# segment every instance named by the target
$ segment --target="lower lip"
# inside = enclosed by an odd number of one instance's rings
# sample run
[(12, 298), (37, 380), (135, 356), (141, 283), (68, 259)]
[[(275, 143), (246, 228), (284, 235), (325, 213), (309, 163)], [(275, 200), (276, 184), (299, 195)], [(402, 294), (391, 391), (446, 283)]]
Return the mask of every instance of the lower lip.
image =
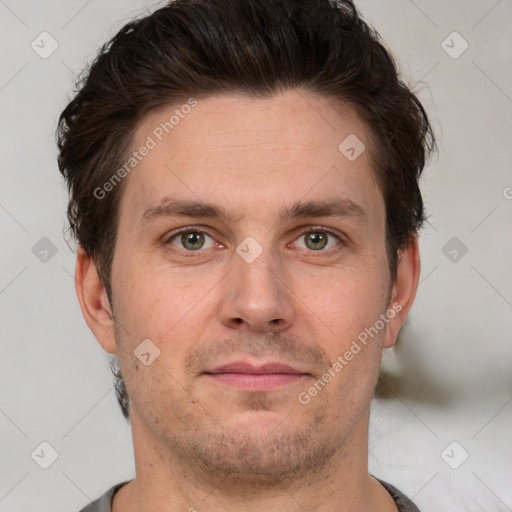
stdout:
[(255, 391), (272, 389), (297, 382), (306, 376), (305, 374), (289, 374), (281, 373), (259, 374), (231, 373), (217, 373), (213, 374), (206, 374), (218, 382), (241, 388)]

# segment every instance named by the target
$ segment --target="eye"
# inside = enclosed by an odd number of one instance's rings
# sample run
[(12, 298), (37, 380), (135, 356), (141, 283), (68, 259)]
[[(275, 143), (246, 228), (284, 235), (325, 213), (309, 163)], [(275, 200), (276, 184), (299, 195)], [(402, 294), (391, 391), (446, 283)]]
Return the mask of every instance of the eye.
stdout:
[[(329, 231), (317, 229), (319, 230), (310, 230), (302, 233), (297, 240), (305, 240), (302, 246), (296, 242), (294, 245), (303, 248), (321, 252), (332, 248), (341, 243), (340, 237)], [(332, 243), (337, 240), (337, 244)]]
[[(169, 238), (166, 243), (178, 247), (187, 251), (197, 251), (201, 249), (207, 249), (215, 246), (215, 242), (211, 236), (202, 231), (190, 229), (176, 233)], [(205, 245), (206, 238), (210, 239), (209, 245)]]

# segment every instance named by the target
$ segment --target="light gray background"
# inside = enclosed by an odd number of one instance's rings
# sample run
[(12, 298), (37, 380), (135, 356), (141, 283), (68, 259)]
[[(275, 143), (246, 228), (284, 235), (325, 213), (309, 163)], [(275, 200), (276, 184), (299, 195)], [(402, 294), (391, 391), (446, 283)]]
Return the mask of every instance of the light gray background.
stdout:
[[(512, 511), (512, 269), (512, 136), (512, 0), (358, 0), (357, 5), (401, 61), (405, 79), (416, 90), (430, 114), (439, 139), (440, 156), (427, 167), (422, 185), (430, 222), (421, 234), (422, 274), (417, 299), (396, 350), (386, 351), (384, 360), (387, 397), (374, 402), (370, 440), (370, 469), (374, 474), (395, 484), (416, 501), (422, 511)], [(75, 76), (93, 57), (97, 48), (131, 18), (156, 5), (144, 0), (88, 0), (56, 1), (0, 0), (0, 49), (1, 168), (0, 223), (2, 230), (2, 261), (0, 277), (0, 301), (2, 324), (0, 426), (1, 430), (0, 511), (76, 511), (117, 482), (134, 477), (130, 429), (117, 406), (106, 356), (83, 321), (74, 290), (74, 255), (63, 239), (67, 194), (57, 169), (54, 132), (59, 114), (70, 96)], [(59, 454), (49, 469), (42, 469), (30, 456), (46, 440)], [(45, 30), (59, 43), (56, 51), (45, 60), (30, 47)], [(459, 58), (451, 58), (441, 44), (455, 30), (470, 44)], [(45, 258), (32, 248), (44, 237), (51, 240), (58, 252)], [(469, 251), (445, 256), (442, 248), (455, 236)], [(452, 36), (444, 43), (459, 51), (463, 42)], [(470, 457), (457, 469), (453, 469), (463, 458), (466, 451)]]

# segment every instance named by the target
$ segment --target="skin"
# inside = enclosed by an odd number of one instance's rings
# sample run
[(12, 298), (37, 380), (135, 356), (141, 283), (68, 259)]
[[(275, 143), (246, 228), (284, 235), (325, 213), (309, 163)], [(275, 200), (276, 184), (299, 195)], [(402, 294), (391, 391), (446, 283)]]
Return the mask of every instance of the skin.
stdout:
[[(92, 260), (79, 248), (76, 269), (77, 294), (86, 321), (104, 350), (118, 355), (129, 396), (137, 477), (115, 494), (113, 512), (198, 510), (307, 511), (397, 511), (389, 493), (367, 472), (369, 411), (383, 348), (392, 346), (414, 300), (420, 269), (417, 239), (401, 252), (397, 278), (391, 282), (385, 248), (385, 205), (372, 168), (370, 132), (350, 107), (339, 108), (329, 98), (292, 90), (264, 99), (227, 95), (199, 97), (197, 106), (130, 172), (120, 205), (120, 219), (112, 269), (113, 311)], [(286, 385), (262, 391), (242, 390), (203, 373), (217, 365), (242, 360), (257, 364), (279, 360), (307, 374)], [(158, 217), (140, 225), (144, 212), (168, 197), (201, 201), (223, 206), (234, 216), (228, 223), (214, 218)], [(307, 404), (299, 403), (298, 394), (310, 388), (349, 347), (358, 334), (374, 324), (394, 304), (402, 307), (351, 361)], [(297, 201), (326, 200), (348, 198), (363, 209), (366, 217), (350, 216), (279, 220), (279, 211)], [(150, 113), (138, 127), (132, 145), (134, 150), (177, 109), (175, 105)], [(188, 225), (205, 234), (203, 248), (193, 251), (172, 234)], [(355, 161), (349, 161), (337, 147), (350, 134), (356, 134), (367, 148)], [(143, 339), (150, 339), (161, 352), (151, 365), (145, 367), (133, 353)], [(235, 251), (248, 235), (262, 247), (262, 253), (250, 264)], [(333, 230), (326, 247), (312, 244), (310, 237), (323, 228)]]

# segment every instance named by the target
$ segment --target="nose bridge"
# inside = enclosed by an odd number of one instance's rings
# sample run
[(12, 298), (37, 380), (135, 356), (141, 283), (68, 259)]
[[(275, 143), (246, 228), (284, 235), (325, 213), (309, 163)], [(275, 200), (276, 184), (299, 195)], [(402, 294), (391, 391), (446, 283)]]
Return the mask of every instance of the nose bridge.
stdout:
[(227, 289), (223, 290), (222, 321), (231, 325), (248, 325), (251, 329), (264, 330), (270, 326), (278, 324), (282, 327), (289, 325), (293, 318), (293, 309), (290, 299), (290, 293), (285, 285), (284, 278), (285, 273), (281, 267), (281, 261), (278, 255), (270, 248), (263, 247), (253, 237), (247, 237), (237, 248), (232, 260), (232, 270), (226, 283)]
[(259, 297), (268, 301), (277, 299), (281, 294), (281, 289), (283, 285), (278, 278), (280, 264), (279, 258), (270, 247), (264, 247), (257, 242), (253, 237), (247, 237), (244, 241), (240, 243), (233, 258), (234, 272), (239, 280), (240, 288), (236, 291), (239, 296), (246, 292), (254, 298)]
[(276, 282), (278, 273), (278, 268), (280, 265), (279, 259), (271, 248), (267, 247), (265, 249), (251, 237), (249, 237), (237, 247), (237, 257), (234, 257), (235, 271), (243, 278), (242, 281), (247, 287), (259, 284), (263, 287), (270, 288), (266, 291), (278, 292)]

